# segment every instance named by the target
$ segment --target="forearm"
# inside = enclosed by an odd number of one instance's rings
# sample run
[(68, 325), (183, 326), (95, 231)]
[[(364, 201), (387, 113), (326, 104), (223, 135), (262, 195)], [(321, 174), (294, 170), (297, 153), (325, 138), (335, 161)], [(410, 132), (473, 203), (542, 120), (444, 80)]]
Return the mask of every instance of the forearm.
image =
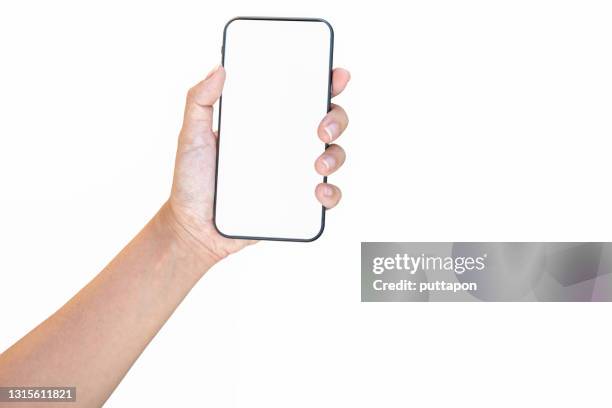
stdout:
[(77, 386), (77, 406), (99, 406), (106, 400), (139, 355), (201, 276), (216, 262), (215, 256), (199, 251), (189, 235), (174, 224), (166, 205), (109, 265), (61, 309), (6, 351), (0, 357), (0, 384), (15, 386)]

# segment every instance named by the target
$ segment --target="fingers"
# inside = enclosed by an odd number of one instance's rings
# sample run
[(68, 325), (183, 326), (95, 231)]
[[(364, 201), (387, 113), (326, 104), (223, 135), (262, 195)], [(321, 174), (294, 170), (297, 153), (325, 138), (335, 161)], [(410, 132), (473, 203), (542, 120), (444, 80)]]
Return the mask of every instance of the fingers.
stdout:
[(340, 189), (334, 185), (327, 183), (319, 183), (315, 189), (315, 195), (318, 201), (326, 208), (330, 209), (336, 206), (339, 202), (342, 196)]
[(217, 66), (208, 74), (206, 78), (197, 84), (188, 91), (185, 112), (184, 124), (191, 125), (199, 124), (211, 127), (212, 123), (213, 107), (214, 103), (219, 99), (222, 91), (225, 79), (225, 72), (222, 66)]
[(351, 78), (350, 73), (348, 70), (341, 68), (335, 68), (332, 73), (332, 97), (339, 95), (345, 88)]
[[(325, 143), (330, 144), (342, 134), (348, 125), (348, 116), (342, 107), (332, 104), (332, 108), (322, 120), (317, 130), (318, 137)], [(338, 145), (333, 144), (328, 147), (323, 154), (316, 159), (315, 164), (315, 168), (318, 173), (324, 176), (328, 176), (340, 168), (346, 159), (346, 155), (343, 149)], [(320, 183), (315, 189), (315, 195), (318, 201), (325, 207), (330, 209), (336, 206), (340, 200), (342, 195), (340, 190), (337, 186), (327, 183)], [(342, 68), (335, 68), (332, 73), (332, 97), (339, 95), (346, 87), (350, 79), (350, 72)]]
[(347, 115), (343, 108), (337, 105), (332, 104), (332, 108), (322, 120), (317, 130), (318, 137), (325, 143), (330, 144), (340, 136), (348, 126), (349, 120)]
[[(341, 135), (348, 125), (348, 116), (342, 107), (332, 104), (332, 108), (320, 123), (317, 130), (318, 136), (325, 143), (331, 143)], [(341, 93), (346, 87), (350, 79), (350, 72), (342, 68), (335, 68), (332, 73), (332, 96), (335, 96)]]
[(339, 168), (341, 167), (345, 160), (346, 155), (343, 149), (339, 145), (335, 145), (335, 144), (328, 147), (323, 154), (316, 159), (315, 164), (315, 168), (318, 173), (324, 176), (328, 176), (333, 173)]

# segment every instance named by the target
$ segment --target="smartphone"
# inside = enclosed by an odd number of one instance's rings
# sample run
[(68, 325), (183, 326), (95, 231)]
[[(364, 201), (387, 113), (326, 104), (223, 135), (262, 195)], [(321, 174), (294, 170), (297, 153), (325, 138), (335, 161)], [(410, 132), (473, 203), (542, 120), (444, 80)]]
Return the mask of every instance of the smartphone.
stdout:
[(314, 161), (327, 147), (317, 136), (317, 127), (330, 108), (333, 47), (334, 34), (331, 25), (323, 19), (299, 18), (237, 17), (226, 23), (223, 34), (222, 63), (226, 72), (226, 80), (219, 104), (217, 158), (214, 212), (214, 222), (219, 233), (229, 238), (310, 242), (322, 235), (325, 222), (325, 209), (317, 200), (314, 193), (316, 185), (328, 181), (314, 170)]

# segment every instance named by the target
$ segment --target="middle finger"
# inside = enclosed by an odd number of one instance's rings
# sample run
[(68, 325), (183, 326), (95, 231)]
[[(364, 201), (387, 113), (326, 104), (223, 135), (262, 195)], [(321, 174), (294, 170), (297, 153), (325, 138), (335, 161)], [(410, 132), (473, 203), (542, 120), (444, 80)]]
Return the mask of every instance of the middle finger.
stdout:
[(332, 104), (332, 108), (322, 120), (317, 130), (318, 136), (323, 142), (330, 144), (339, 137), (348, 125), (348, 116), (342, 107)]

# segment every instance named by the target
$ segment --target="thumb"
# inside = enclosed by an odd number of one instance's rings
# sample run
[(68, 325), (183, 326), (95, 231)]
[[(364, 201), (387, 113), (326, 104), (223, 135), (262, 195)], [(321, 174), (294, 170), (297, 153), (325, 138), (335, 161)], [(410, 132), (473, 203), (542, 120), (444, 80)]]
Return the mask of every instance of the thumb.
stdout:
[(216, 66), (206, 77), (206, 78), (194, 86), (188, 91), (181, 135), (180, 143), (190, 145), (196, 144), (197, 145), (205, 141), (198, 139), (214, 136), (212, 131), (213, 115), (213, 105), (220, 97), (223, 87), (225, 79), (225, 69), (221, 66)]

